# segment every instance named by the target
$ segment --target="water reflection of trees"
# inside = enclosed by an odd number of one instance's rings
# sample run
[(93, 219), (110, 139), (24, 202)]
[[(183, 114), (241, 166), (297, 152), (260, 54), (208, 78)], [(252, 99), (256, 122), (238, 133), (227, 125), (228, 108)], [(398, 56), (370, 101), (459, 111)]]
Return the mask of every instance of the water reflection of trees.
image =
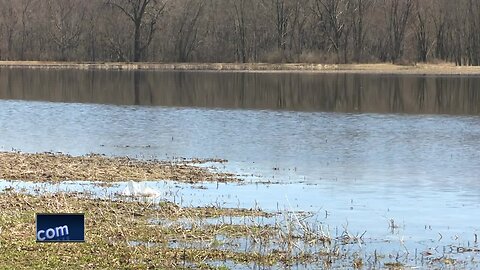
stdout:
[(479, 114), (480, 95), (476, 89), (480, 84), (480, 77), (366, 75), (355, 74), (273, 73), (160, 72), (149, 72), (135, 71), (129, 72), (56, 70), (52, 71), (38, 70), (16, 70), (0, 69), (0, 98), (7, 99), (41, 100), (60, 102), (100, 103), (124, 105), (139, 105), (238, 108), (298, 110), (304, 111), (361, 112), (374, 112)]

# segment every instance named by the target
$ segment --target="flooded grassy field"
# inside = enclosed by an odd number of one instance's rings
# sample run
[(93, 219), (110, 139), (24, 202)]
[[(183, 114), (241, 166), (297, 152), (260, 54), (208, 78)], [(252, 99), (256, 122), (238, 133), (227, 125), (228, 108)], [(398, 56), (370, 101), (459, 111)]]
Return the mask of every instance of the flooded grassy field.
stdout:
[[(52, 255), (51, 267), (71, 250), (80, 265), (95, 267), (241, 269), (380, 268), (422, 268), (458, 269), (478, 267), (479, 249), (478, 245), (480, 196), (480, 106), (480, 77), (466, 76), (271, 73), (159, 72), (0, 69), (0, 155), (1, 165), (0, 198), (2, 209), (0, 243), (7, 251), (0, 260), (8, 261), (20, 254), (46, 252)], [(99, 229), (87, 230), (87, 244), (83, 246), (38, 245), (34, 243), (33, 213), (45, 210), (48, 205), (56, 205), (52, 210), (75, 209), (86, 212), (87, 225), (97, 219), (101, 227), (110, 228), (104, 236)], [(157, 192), (155, 196), (141, 199), (125, 195), (132, 181)], [(114, 264), (108, 266), (103, 260), (83, 256), (85, 250), (108, 253)], [(21, 261), (7, 264), (13, 268), (21, 267)], [(114, 215), (105, 209), (120, 209)], [(201, 212), (207, 207), (212, 207), (209, 213)]]

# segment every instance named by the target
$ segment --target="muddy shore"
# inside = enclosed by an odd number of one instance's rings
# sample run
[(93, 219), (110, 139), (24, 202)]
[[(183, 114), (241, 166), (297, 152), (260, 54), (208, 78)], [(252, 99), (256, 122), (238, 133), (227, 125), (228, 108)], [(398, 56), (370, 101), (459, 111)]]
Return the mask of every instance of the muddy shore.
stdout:
[(50, 69), (69, 69), (92, 70), (135, 70), (180, 71), (202, 71), (259, 72), (301, 72), (324, 73), (349, 73), (372, 74), (406, 74), (419, 75), (423, 74), (428, 75), (480, 75), (480, 67), (476, 66), (456, 66), (450, 63), (434, 64), (425, 64), (421, 63), (410, 65), (396, 65), (387, 63), (367, 64), (321, 64), (299, 63), (276, 64), (262, 63), (146, 63), (140, 62), (136, 63), (124, 62), (56, 62), (34, 61), (0, 61), (0, 68), (27, 68)]

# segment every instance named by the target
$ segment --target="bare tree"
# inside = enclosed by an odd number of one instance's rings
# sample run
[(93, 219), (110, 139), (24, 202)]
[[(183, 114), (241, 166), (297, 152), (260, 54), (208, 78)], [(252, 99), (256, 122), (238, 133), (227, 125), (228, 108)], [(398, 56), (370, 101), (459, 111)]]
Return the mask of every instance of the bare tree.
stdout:
[(104, 28), (102, 24), (104, 21), (99, 20), (101, 17), (105, 17), (108, 13), (106, 10), (104, 5), (100, 2), (95, 2), (86, 6), (87, 12), (84, 21), (85, 34), (83, 48), (84, 46), (84, 58), (90, 61), (95, 62), (101, 55), (102, 50), (100, 46), (101, 39)]
[(434, 24), (435, 38), (436, 47), (435, 48), (435, 57), (442, 59), (448, 59), (447, 42), (447, 37), (449, 30), (449, 24), (447, 23), (447, 19), (445, 7), (445, 2), (440, 0), (434, 8), (436, 10), (432, 14), (432, 19)]
[(469, 0), (467, 5), (468, 7), (468, 24), (467, 28), (468, 34), (467, 33), (468, 38), (467, 43), (467, 56), (469, 65), (480, 65), (480, 35), (479, 31), (480, 23), (480, 3), (476, 0)]
[[(350, 2), (346, 0), (315, 0), (313, 9), (315, 14), (318, 19), (323, 30), (327, 37), (337, 56), (337, 62), (340, 62), (340, 52), (342, 47), (345, 51), (347, 48), (344, 37), (347, 33), (348, 23), (347, 24), (348, 16), (347, 11), (350, 7)], [(345, 63), (348, 59), (344, 59)]]
[(277, 41), (277, 48), (285, 52), (286, 46), (286, 39), (288, 34), (288, 30), (290, 22), (290, 18), (292, 17), (292, 7), (284, 0), (272, 0), (272, 4), (274, 8), (276, 16), (275, 15), (276, 20), (275, 21)]
[(302, 0), (296, 0), (293, 6), (291, 16), (292, 17), (291, 22), (291, 27), (290, 42), (290, 50), (294, 50), (297, 55), (301, 54), (304, 47), (306, 47), (306, 38), (308, 35), (306, 32), (305, 27), (308, 20), (308, 16), (306, 11), (307, 9)]
[(247, 20), (246, 16), (248, 3), (247, 4), (247, 0), (233, 0), (234, 13), (235, 19), (236, 45), (236, 55), (237, 61), (244, 63), (247, 61)]
[(189, 0), (184, 3), (182, 14), (179, 19), (179, 25), (177, 31), (176, 30), (177, 35), (175, 41), (175, 48), (178, 61), (182, 62), (186, 62), (198, 44), (198, 37), (199, 19), (204, 7), (204, 0)]
[(20, 38), (19, 55), (19, 60), (25, 60), (25, 52), (28, 45), (29, 45), (28, 40), (32, 32), (31, 26), (32, 22), (32, 11), (33, 13), (32, 7), (34, 4), (34, 0), (21, 0), (23, 1), (18, 1), (19, 5), (19, 9), (21, 16), (19, 16), (21, 20)]
[(414, 3), (413, 0), (385, 0), (386, 8), (387, 25), (388, 29), (389, 39), (389, 51), (390, 60), (394, 63), (403, 56), (403, 52), (404, 40), (407, 27), (410, 17), (412, 9)]
[(365, 16), (366, 16), (373, 3), (373, 0), (351, 0), (352, 2), (351, 14), (352, 24), (353, 43), (354, 51), (354, 61), (361, 62), (362, 58), (362, 53), (363, 53), (366, 34), (366, 20)]
[(85, 7), (83, 2), (72, 0), (47, 0), (47, 6), (50, 11), (50, 24), (51, 22), (50, 35), (51, 39), (55, 44), (59, 51), (60, 55), (60, 60), (64, 61), (67, 60), (70, 51), (78, 47), (80, 42), (81, 35), (83, 31), (83, 20), (85, 17)]
[[(202, 29), (203, 31), (196, 46), (198, 51), (196, 55), (196, 60), (205, 61), (212, 61), (216, 62), (223, 61), (235, 61), (236, 54), (235, 53), (236, 39), (234, 15), (231, 2), (223, 0), (212, 0), (210, 1), (205, 1), (203, 9), (203, 18), (199, 24), (198, 27)], [(177, 31), (173, 30), (170, 35), (172, 39), (175, 39)], [(228, 39), (231, 42), (223, 42)], [(176, 14), (169, 13), (173, 16)]]
[(133, 56), (132, 61), (136, 62), (140, 61), (143, 54), (150, 44), (157, 29), (157, 23), (159, 18), (166, 6), (166, 2), (159, 0), (108, 0), (106, 3), (118, 9), (130, 19), (134, 26), (133, 41)]
[(417, 60), (422, 62), (426, 62), (430, 51), (431, 46), (430, 35), (428, 29), (428, 21), (430, 17), (427, 13), (426, 8), (417, 0), (415, 7), (416, 11), (416, 18), (414, 26), (415, 26), (415, 35), (417, 46)]
[[(130, 21), (126, 20), (118, 20), (120, 11), (116, 8), (112, 6), (103, 6), (101, 12), (102, 16), (97, 17), (101, 26), (99, 29), (99, 49), (102, 51), (97, 54), (103, 54), (103, 58), (107, 60), (123, 62), (127, 61), (131, 58), (130, 54), (134, 51), (132, 50), (133, 44), (131, 41), (131, 35), (129, 29), (131, 26)], [(125, 29), (125, 31), (118, 31), (118, 29)]]
[(464, 15), (469, 13), (467, 3), (466, 1), (460, 1), (461, 5), (456, 5), (451, 7), (452, 14), (450, 14), (452, 22), (452, 30), (448, 33), (449, 45), (453, 59), (457, 65), (468, 65), (468, 59), (466, 55), (468, 45), (468, 41), (469, 29), (468, 31), (469, 21), (468, 23), (469, 17)]
[(18, 23), (18, 15), (16, 11), (12, 5), (13, 3), (9, 1), (1, 1), (1, 14), (3, 19), (1, 25), (3, 29), (3, 33), (4, 39), (6, 43), (6, 59), (15, 59), (13, 52), (14, 46), (14, 40), (16, 32), (16, 28)]

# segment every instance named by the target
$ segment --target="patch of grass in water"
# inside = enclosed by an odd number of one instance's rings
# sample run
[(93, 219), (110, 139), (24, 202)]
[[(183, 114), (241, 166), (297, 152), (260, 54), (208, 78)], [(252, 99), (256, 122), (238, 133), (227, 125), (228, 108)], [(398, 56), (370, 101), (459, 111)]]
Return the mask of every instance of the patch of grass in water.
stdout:
[(402, 263), (398, 262), (388, 262), (384, 264), (385, 267), (390, 270), (399, 269), (404, 269), (404, 265)]
[(82, 156), (75, 156), (59, 153), (32, 153), (10, 152), (0, 152), (0, 179), (15, 180), (22, 180), (38, 182), (56, 182), (70, 180), (80, 180), (110, 182), (130, 180), (140, 180), (144, 181), (153, 180), (172, 180), (191, 183), (208, 181), (213, 182), (237, 182), (241, 181), (232, 174), (224, 173), (217, 173), (207, 169), (192, 165), (204, 162), (227, 162), (223, 160), (213, 160), (209, 159), (205, 160), (196, 159), (190, 164), (186, 164), (182, 161), (177, 162), (154, 160), (139, 160), (126, 157), (107, 157), (102, 155), (94, 154)]
[[(256, 262), (268, 266), (280, 261), (290, 264), (296, 259), (307, 260), (310, 256), (304, 255), (291, 257), (281, 253), (262, 254), (258, 252), (237, 252), (230, 250), (220, 250), (213, 248), (200, 249), (170, 248), (168, 244), (169, 239), (198, 240), (212, 239), (214, 235), (223, 234), (229, 237), (251, 236), (259, 239), (273, 233), (273, 227), (263, 226), (228, 224), (219, 224), (187, 229), (173, 226), (167, 227), (153, 225), (149, 222), (153, 217), (173, 220), (189, 218), (193, 219), (226, 216), (269, 216), (269, 214), (258, 210), (240, 209), (225, 209), (209, 207), (183, 208), (168, 202), (156, 204), (138, 201), (112, 201), (82, 197), (63, 193), (32, 196), (9, 191), (0, 193), (0, 225), (1, 229), (0, 240), (1, 249), (0, 258), (6, 268), (28, 268), (41, 266), (46, 268), (71, 267), (116, 269), (120, 268), (135, 269), (139, 267), (177, 268), (189, 262), (198, 263), (206, 259), (221, 260), (230, 260), (240, 263)], [(39, 244), (35, 242), (35, 214), (40, 212), (84, 212), (86, 219), (86, 243)], [(152, 242), (156, 245), (129, 245), (133, 241)]]
[[(264, 218), (271, 222), (274, 214), (255, 209), (246, 209), (206, 207), (181, 207), (170, 202), (154, 203), (140, 200), (116, 201), (92, 198), (84, 195), (62, 193), (33, 196), (12, 191), (0, 192), (0, 260), (2, 267), (14, 269), (37, 268), (62, 268), (137, 269), (141, 268), (172, 269), (222, 269), (253, 265), (257, 265), (263, 268), (279, 268), (302, 265), (306, 268), (377, 268), (402, 269), (408, 267), (407, 263), (389, 262), (393, 257), (380, 254), (373, 256), (353, 247), (368, 245), (362, 241), (363, 235), (352, 235), (345, 231), (336, 237), (319, 227), (315, 229), (298, 218), (275, 219), (275, 224), (263, 224), (232, 222), (230, 217)], [(86, 220), (86, 243), (35, 243), (35, 212), (84, 212)], [(455, 259), (441, 260), (430, 258), (425, 263), (432, 265), (459, 265), (460, 261)], [(182, 226), (179, 220), (191, 220), (189, 227)], [(212, 218), (218, 218), (218, 223), (201, 222)], [(228, 244), (244, 240), (246, 244), (242, 246)], [(152, 220), (171, 221), (167, 227), (163, 222), (152, 223)], [(177, 241), (178, 245), (172, 246), (171, 241)], [(207, 243), (199, 246), (194, 243)], [(476, 252), (473, 248), (468, 251)]]
[[(167, 243), (170, 238), (198, 238), (207, 237), (212, 230), (195, 230), (191, 232), (154, 226), (147, 221), (153, 217), (158, 217), (174, 219), (183, 218), (187, 216), (204, 217), (218, 216), (223, 214), (232, 215), (262, 215), (267, 213), (255, 210), (236, 209), (192, 208), (183, 208), (168, 202), (163, 202), (159, 204), (150, 204), (146, 202), (127, 202), (85, 198), (67, 194), (61, 194), (33, 196), (12, 192), (1, 192), (0, 197), (0, 229), (0, 260), (5, 268), (28, 268), (42, 266), (53, 268), (70, 266), (90, 268), (94, 267), (110, 269), (147, 267), (174, 268), (182, 264), (182, 260), (193, 259), (206, 252), (187, 251), (185, 257), (182, 250), (168, 248)], [(40, 212), (84, 212), (86, 219), (86, 243), (39, 244), (35, 242), (35, 214)], [(143, 239), (158, 243), (166, 243), (155, 247), (137, 246), (129, 246), (128, 242), (137, 239)]]

